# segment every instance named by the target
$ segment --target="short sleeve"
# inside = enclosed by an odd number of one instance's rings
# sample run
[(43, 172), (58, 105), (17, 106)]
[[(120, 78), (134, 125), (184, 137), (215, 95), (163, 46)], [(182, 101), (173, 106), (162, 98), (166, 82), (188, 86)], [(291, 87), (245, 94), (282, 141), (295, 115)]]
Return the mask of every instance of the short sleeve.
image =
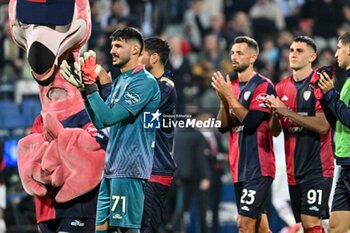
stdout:
[(270, 110), (266, 103), (268, 94), (269, 95), (275, 95), (276, 93), (274, 87), (270, 83), (266, 81), (257, 86), (257, 87), (254, 92), (250, 103), (249, 110), (254, 110), (270, 113)]
[(159, 96), (159, 90), (158, 86), (156, 82), (153, 78), (143, 77), (138, 76), (140, 77), (135, 77), (132, 82), (129, 83), (119, 101), (117, 103), (121, 105), (134, 115), (137, 115), (144, 107), (154, 96), (158, 94)]

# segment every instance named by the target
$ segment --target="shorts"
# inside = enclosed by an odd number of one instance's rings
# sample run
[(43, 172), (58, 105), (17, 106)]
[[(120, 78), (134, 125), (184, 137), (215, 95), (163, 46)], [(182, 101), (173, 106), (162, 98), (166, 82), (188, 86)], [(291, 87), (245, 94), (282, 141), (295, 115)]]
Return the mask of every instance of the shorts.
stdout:
[(38, 225), (39, 231), (41, 233), (57, 233), (55, 232), (64, 233), (94, 233), (95, 231), (95, 219), (91, 219), (71, 218), (62, 218), (60, 219), (55, 219), (42, 222), (41, 221)]
[(242, 182), (238, 182), (234, 184), (236, 197), (237, 206), (239, 215), (240, 215), (256, 219), (260, 218), (262, 213), (266, 213), (266, 208), (270, 193), (271, 187), (273, 181), (273, 177), (260, 177), (252, 180)]
[(119, 227), (140, 229), (143, 211), (144, 201), (144, 191), (146, 180), (134, 178), (103, 178), (101, 182), (98, 198), (96, 220), (96, 225), (103, 225), (107, 221), (109, 221), (109, 226), (114, 227)]
[(314, 179), (310, 181), (301, 184), (293, 185), (289, 185), (289, 192), (291, 200), (291, 204), (294, 216), (296, 222), (301, 222), (301, 214), (312, 216), (322, 217), (322, 219), (329, 219), (329, 211), (328, 200), (330, 195), (332, 184), (332, 178), (321, 178), (319, 179)]
[(335, 211), (342, 211), (340, 210), (350, 211), (350, 169), (343, 169), (342, 167), (340, 174), (338, 181), (337, 181), (332, 204), (332, 212)]
[(145, 199), (143, 216), (142, 221), (141, 232), (146, 233), (150, 233), (157, 232), (162, 222), (164, 213), (167, 196), (171, 186), (166, 186), (158, 183), (152, 182), (147, 182), (145, 190)]

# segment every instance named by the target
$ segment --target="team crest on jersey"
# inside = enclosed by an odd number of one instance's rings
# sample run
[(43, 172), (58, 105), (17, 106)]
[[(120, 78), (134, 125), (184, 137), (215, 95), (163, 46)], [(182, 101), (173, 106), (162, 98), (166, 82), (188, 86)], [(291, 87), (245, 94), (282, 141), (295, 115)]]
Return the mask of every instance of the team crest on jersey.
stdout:
[(251, 91), (246, 91), (243, 96), (245, 101), (247, 101), (249, 98), (251, 94)]
[(305, 91), (303, 94), (303, 96), (306, 102), (310, 97), (311, 95), (311, 91)]

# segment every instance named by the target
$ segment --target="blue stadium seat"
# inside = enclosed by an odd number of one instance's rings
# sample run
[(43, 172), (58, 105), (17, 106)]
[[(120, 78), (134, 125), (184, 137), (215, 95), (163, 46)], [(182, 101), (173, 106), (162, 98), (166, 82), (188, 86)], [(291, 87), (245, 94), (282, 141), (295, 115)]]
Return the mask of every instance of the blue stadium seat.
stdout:
[(40, 99), (23, 99), (23, 100), (20, 105), (20, 111), (23, 116), (24, 116), (32, 123), (35, 118), (39, 115), (42, 109), (41, 104), (42, 103), (38, 100)]
[(4, 116), (2, 122), (2, 127), (6, 129), (24, 128), (28, 127), (28, 125), (25, 119), (25, 117), (18, 115), (16, 116)]
[(18, 106), (15, 101), (11, 100), (0, 100), (0, 106), (1, 116), (18, 116), (20, 115)]

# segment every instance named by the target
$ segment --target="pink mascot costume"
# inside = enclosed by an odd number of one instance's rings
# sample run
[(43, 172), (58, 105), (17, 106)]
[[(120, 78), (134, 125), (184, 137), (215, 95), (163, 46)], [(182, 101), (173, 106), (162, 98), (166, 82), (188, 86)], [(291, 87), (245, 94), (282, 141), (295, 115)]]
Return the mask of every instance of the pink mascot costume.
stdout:
[(26, 51), (28, 60), (32, 70), (32, 75), (39, 85), (42, 111), (34, 123), (31, 134), (20, 140), (18, 147), (18, 165), (20, 177), (24, 188), (27, 193), (34, 196), (37, 221), (40, 232), (67, 232), (83, 233), (95, 232), (95, 219), (98, 188), (103, 173), (104, 155), (105, 136), (92, 125), (84, 109), (83, 101), (79, 90), (64, 80), (59, 71), (60, 63), (67, 58), (78, 61), (79, 50), (89, 38), (91, 28), (90, 9), (88, 0), (11, 0), (9, 6), (10, 24), (12, 37), (17, 44)]

